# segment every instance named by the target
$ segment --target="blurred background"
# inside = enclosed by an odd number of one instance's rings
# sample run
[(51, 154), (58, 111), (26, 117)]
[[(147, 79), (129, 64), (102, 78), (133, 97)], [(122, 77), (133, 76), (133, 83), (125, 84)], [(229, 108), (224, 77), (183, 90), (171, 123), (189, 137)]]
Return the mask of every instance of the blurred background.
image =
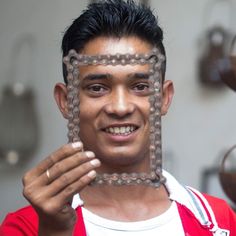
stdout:
[[(53, 151), (67, 142), (67, 133), (66, 122), (59, 113), (53, 98), (53, 89), (56, 82), (62, 81), (61, 58), (60, 46), (63, 32), (87, 5), (88, 1), (83, 0), (55, 1), (17, 0), (1, 0), (0, 5), (0, 200), (0, 222), (7, 213), (28, 204), (22, 195), (22, 185), (21, 178), (25, 172)], [(159, 22), (164, 31), (164, 42), (167, 53), (167, 70), (166, 79), (174, 80), (175, 90), (175, 96), (169, 112), (163, 119), (163, 151), (164, 165), (180, 182), (206, 192), (229, 200), (225, 195), (219, 183), (217, 172), (222, 159), (227, 150), (236, 143), (236, 94), (213, 76), (217, 81), (201, 77), (202, 73), (199, 61), (207, 57), (211, 52), (209, 42), (209, 32), (217, 30), (212, 40), (217, 45), (223, 44), (225, 54), (229, 53), (229, 43), (236, 32), (236, 2), (228, 0), (197, 0), (153, 0), (144, 2), (151, 5), (155, 13), (159, 18)]]

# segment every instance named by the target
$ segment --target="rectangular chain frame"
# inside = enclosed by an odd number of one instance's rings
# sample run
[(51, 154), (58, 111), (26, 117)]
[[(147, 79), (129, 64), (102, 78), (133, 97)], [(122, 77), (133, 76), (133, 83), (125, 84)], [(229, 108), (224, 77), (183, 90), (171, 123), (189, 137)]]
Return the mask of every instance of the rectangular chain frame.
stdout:
[(150, 53), (144, 54), (122, 54), (108, 55), (110, 54), (102, 55), (88, 55), (78, 54), (74, 49), (70, 50), (67, 56), (62, 59), (65, 64), (67, 69), (67, 78), (68, 82), (67, 87), (68, 92), (67, 96), (68, 102), (68, 136), (69, 142), (75, 142), (80, 141), (79, 132), (79, 122), (80, 124), (79, 116), (80, 110), (79, 106), (80, 102), (79, 97), (79, 88), (80, 84), (79, 75), (79, 66), (98, 65), (135, 65), (139, 64), (142, 65), (149, 64), (150, 66), (149, 74), (150, 74), (149, 78), (151, 93), (149, 97), (150, 107), (150, 113), (149, 117), (150, 125), (150, 171), (147, 173), (122, 173), (120, 174), (116, 173), (110, 174), (106, 173), (98, 174), (92, 184), (100, 185), (104, 184), (115, 185), (148, 185), (154, 187), (158, 187), (166, 181), (162, 173), (162, 159), (161, 136), (161, 115), (162, 93), (161, 66), (165, 59), (158, 49), (154, 48)]

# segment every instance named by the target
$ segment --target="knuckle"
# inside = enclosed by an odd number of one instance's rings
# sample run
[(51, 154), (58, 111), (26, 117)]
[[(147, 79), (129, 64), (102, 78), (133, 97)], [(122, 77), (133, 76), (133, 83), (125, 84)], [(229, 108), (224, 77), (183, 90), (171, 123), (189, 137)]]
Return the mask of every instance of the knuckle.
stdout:
[(76, 192), (79, 192), (89, 184), (92, 180), (91, 178), (87, 176), (84, 176), (80, 178), (80, 179), (76, 184)]
[(44, 201), (45, 199), (43, 195), (40, 191), (35, 191), (35, 189), (33, 188), (28, 188), (25, 192), (26, 198), (27, 198), (29, 202), (38, 207), (40, 207), (40, 206)]
[(71, 145), (69, 144), (67, 144), (63, 146), (62, 149), (63, 154), (66, 154), (70, 152), (71, 150)]
[(88, 158), (84, 157), (86, 156), (84, 155), (80, 152), (76, 153), (73, 157), (73, 161), (75, 165), (80, 165), (86, 161), (88, 161)]
[(95, 176), (93, 177), (94, 176), (90, 176), (87, 174), (83, 176), (80, 180), (81, 184), (84, 186), (88, 185), (90, 182), (94, 180)]
[(35, 191), (33, 190), (35, 189), (30, 186), (26, 186), (28, 187), (24, 187), (23, 190), (23, 196), (27, 199), (31, 201), (33, 200), (34, 193)]
[(70, 181), (70, 179), (68, 175), (66, 174), (64, 174), (60, 176), (59, 180), (65, 185), (67, 185)]
[(84, 163), (82, 164), (76, 168), (77, 172), (80, 177), (79, 181), (80, 180), (81, 180), (82, 175), (83, 176), (94, 168), (94, 167), (89, 164), (91, 163)]
[(94, 168), (93, 164), (92, 166), (90, 162), (87, 162), (82, 165), (84, 166), (81, 166), (81, 170), (82, 169), (87, 172), (93, 169)]
[(65, 197), (67, 197), (73, 195), (81, 190), (91, 182), (91, 179), (88, 177), (84, 177), (80, 178), (77, 182), (76, 180), (76, 183), (72, 184), (64, 189), (64, 193)]
[(67, 144), (63, 146), (62, 147), (59, 151), (60, 153), (60, 155), (65, 156), (69, 155), (71, 152), (72, 151), (71, 146), (70, 144)]
[(40, 206), (41, 211), (43, 211), (43, 212), (48, 214), (49, 215), (53, 215), (57, 210), (56, 204), (51, 201), (48, 201), (46, 202)]
[(54, 165), (55, 163), (54, 158), (55, 160), (55, 155), (54, 154), (50, 154), (49, 157), (48, 155), (46, 159), (45, 157), (44, 163), (45, 161), (45, 165), (41, 168), (44, 169), (45, 169), (45, 166), (48, 168)]
[(28, 181), (29, 177), (28, 178), (28, 173), (25, 173), (23, 177), (22, 176), (22, 181), (24, 187)]
[(71, 185), (65, 188), (65, 195), (67, 195), (70, 194), (68, 195), (75, 193), (76, 191), (73, 185)]
[(86, 176), (82, 177), (80, 180), (81, 186), (85, 186), (86, 185), (90, 182), (90, 178)]
[(56, 158), (54, 153), (53, 152), (50, 156), (49, 155), (47, 159), (48, 163), (48, 166), (50, 166), (54, 165), (56, 161), (55, 160)]
[(61, 163), (57, 163), (52, 167), (55, 169), (56, 173), (61, 174), (63, 173), (63, 169), (64, 169), (62, 164)]

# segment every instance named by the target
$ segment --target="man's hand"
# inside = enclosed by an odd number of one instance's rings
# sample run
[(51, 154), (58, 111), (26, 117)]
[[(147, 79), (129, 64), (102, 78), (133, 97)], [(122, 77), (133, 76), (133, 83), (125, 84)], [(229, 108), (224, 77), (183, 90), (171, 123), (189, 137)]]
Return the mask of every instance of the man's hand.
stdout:
[(84, 152), (82, 142), (79, 142), (65, 145), (53, 153), (34, 168), (26, 173), (23, 178), (23, 183), (24, 187), (23, 194), (28, 201), (29, 201), (36, 211), (39, 217), (39, 235), (72, 235), (74, 225), (76, 221), (76, 214), (74, 210), (70, 205), (73, 195), (79, 192), (93, 180), (96, 176), (95, 168), (100, 166), (100, 161), (96, 159), (94, 153), (89, 151)]

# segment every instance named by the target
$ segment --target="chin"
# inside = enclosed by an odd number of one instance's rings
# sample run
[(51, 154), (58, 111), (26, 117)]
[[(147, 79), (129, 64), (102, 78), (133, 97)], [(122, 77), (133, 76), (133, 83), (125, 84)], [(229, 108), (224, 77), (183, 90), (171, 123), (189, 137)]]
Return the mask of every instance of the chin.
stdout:
[(102, 163), (102, 166), (106, 167), (106, 169), (110, 171), (107, 173), (115, 172), (120, 173), (125, 172), (129, 173), (137, 171), (141, 169), (147, 169), (147, 165), (149, 168), (149, 159), (147, 153), (133, 152), (121, 151), (123, 152), (115, 152), (115, 154), (113, 149), (113, 152), (109, 154), (108, 153), (106, 154), (104, 153), (98, 156)]

